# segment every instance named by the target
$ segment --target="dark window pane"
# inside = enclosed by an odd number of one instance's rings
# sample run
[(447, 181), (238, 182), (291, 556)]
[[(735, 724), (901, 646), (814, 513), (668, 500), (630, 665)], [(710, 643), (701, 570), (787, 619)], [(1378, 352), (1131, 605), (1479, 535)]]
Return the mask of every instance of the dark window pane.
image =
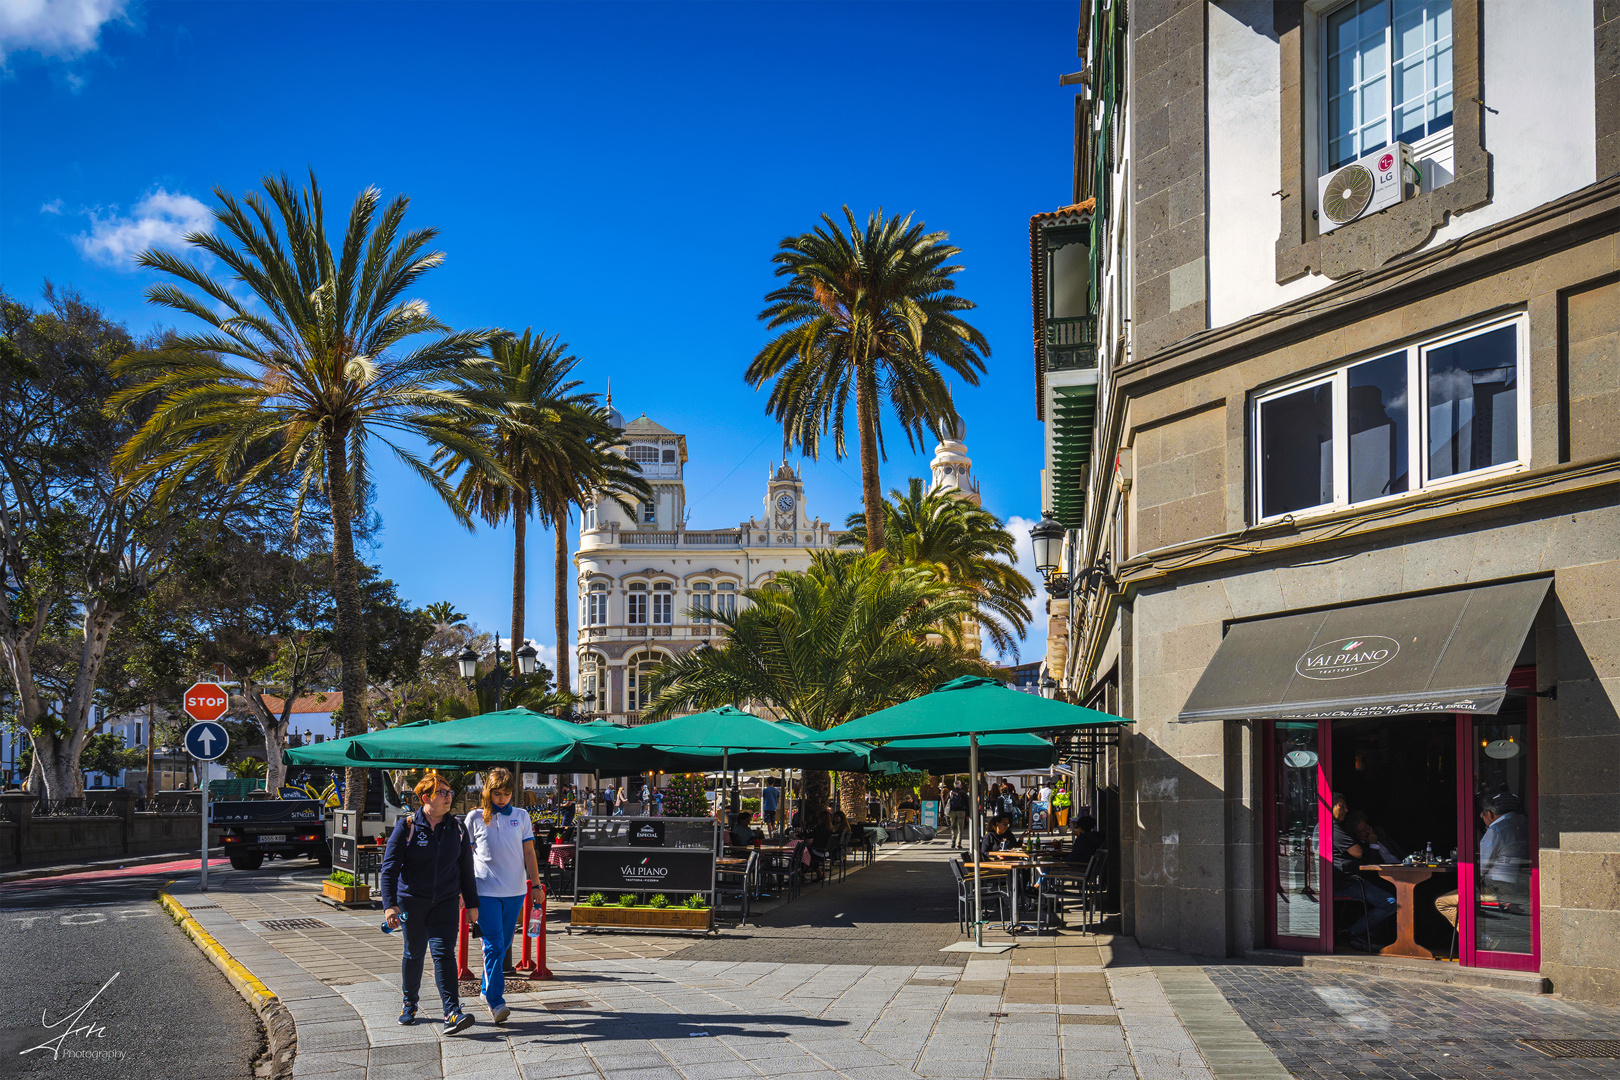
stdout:
[(1440, 478), (1517, 460), (1518, 454), (1517, 381), (1516, 358), (1517, 332), (1511, 325), (1428, 351), (1426, 359), (1429, 476)]
[(1404, 351), (1348, 368), (1348, 408), (1350, 502), (1358, 502), (1408, 490), (1408, 399), (1406, 355)]
[(1262, 515), (1267, 517), (1329, 503), (1333, 500), (1332, 385), (1323, 384), (1269, 400), (1260, 409)]

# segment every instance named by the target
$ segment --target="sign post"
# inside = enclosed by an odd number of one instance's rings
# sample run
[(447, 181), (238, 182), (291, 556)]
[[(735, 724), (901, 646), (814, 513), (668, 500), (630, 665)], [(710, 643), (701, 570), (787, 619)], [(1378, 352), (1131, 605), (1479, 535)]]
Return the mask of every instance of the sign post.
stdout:
[(228, 696), (223, 688), (212, 682), (197, 682), (187, 690), (183, 699), (183, 711), (196, 722), (186, 731), (185, 742), (187, 750), (199, 763), (201, 852), (199, 885), (200, 891), (206, 892), (208, 885), (209, 832), (209, 798), (207, 774), (202, 765), (222, 757), (229, 747), (229, 737), (223, 726), (216, 722), (228, 709)]

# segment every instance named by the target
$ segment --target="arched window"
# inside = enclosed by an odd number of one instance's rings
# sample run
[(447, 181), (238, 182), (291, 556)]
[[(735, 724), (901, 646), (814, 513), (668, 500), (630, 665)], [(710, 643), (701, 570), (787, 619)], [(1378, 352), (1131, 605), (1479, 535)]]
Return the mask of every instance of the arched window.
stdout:
[(585, 623), (592, 626), (602, 626), (608, 624), (608, 587), (605, 582), (595, 581), (589, 585)]
[(737, 608), (737, 586), (730, 582), (720, 582), (717, 587), (715, 612), (730, 617), (735, 617)]
[(647, 702), (647, 678), (661, 660), (655, 653), (635, 653), (628, 659), (626, 667), (626, 711), (632, 713), (640, 711)]
[(671, 625), (673, 612), (673, 587), (671, 583), (665, 582), (659, 582), (654, 585), (652, 597), (651, 623), (655, 625)]
[(648, 592), (646, 583), (633, 583), (628, 587), (627, 604), (627, 623), (631, 625), (646, 625), (648, 620)]
[(597, 528), (597, 505), (593, 502), (581, 508), (581, 531), (589, 531)]
[(713, 611), (713, 586), (708, 581), (694, 582), (690, 586), (692, 597), (692, 622), (699, 624), (707, 624), (711, 622), (709, 613)]
[(581, 696), (584, 700), (586, 712), (608, 711), (608, 704), (606, 696), (606, 683), (601, 677), (606, 671), (606, 665), (598, 654), (587, 654), (581, 663)]

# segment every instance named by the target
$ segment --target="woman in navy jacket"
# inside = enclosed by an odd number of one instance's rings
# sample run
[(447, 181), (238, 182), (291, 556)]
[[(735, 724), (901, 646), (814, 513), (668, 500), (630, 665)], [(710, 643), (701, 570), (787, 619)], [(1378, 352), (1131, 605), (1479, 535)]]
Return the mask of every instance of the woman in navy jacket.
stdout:
[(430, 770), (414, 789), (423, 806), (411, 816), (399, 820), (389, 838), (381, 867), (381, 891), (388, 926), (394, 930), (404, 928), (402, 983), (404, 1002), (399, 1024), (414, 1023), (425, 955), (431, 951), (448, 1034), (456, 1033), (473, 1023), (471, 1017), (460, 1010), (455, 952), (462, 904), (476, 913), (478, 904), (472, 848), (461, 821), (449, 813), (453, 792), (436, 771)]

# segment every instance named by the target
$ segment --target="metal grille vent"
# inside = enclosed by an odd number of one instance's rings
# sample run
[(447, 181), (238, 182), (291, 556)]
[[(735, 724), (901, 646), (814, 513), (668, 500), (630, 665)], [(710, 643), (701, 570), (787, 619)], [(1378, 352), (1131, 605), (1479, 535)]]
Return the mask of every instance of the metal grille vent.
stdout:
[(1620, 1058), (1620, 1040), (1585, 1039), (1521, 1038), (1521, 1043), (1550, 1057), (1557, 1058)]
[(589, 1002), (582, 1000), (569, 1000), (565, 1001), (554, 1001), (542, 1003), (549, 1010), (556, 1011), (574, 1009), (584, 1009), (589, 1007)]
[(284, 931), (318, 929), (329, 928), (329, 925), (320, 920), (312, 918), (294, 918), (290, 919), (261, 920), (260, 924), (268, 931)]

